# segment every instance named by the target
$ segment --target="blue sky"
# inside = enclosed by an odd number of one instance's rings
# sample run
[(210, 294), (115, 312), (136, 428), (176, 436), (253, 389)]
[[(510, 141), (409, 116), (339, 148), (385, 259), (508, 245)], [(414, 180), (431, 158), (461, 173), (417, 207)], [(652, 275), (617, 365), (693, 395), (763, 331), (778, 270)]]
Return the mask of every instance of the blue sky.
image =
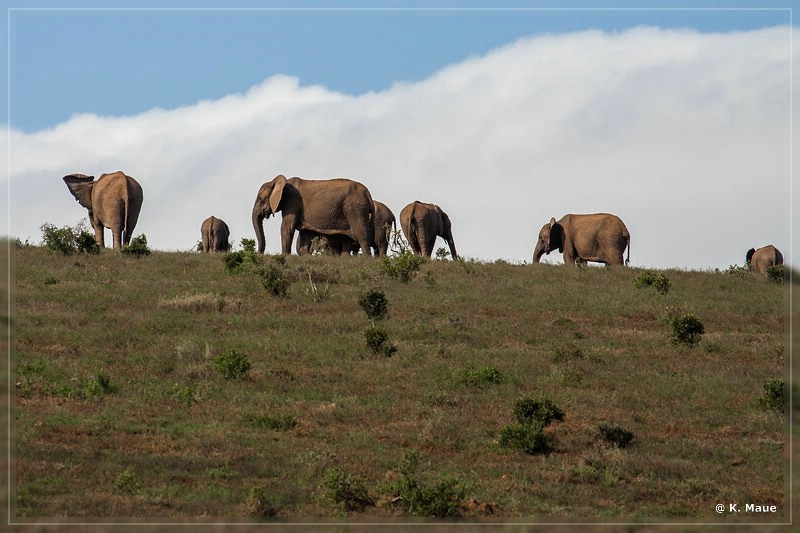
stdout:
[[(138, 229), (157, 250), (190, 250), (199, 238), (199, 223), (212, 213), (228, 221), (234, 241), (254, 236), (249, 214), (258, 185), (280, 173), (318, 179), (346, 176), (363, 182), (397, 214), (410, 200), (436, 202), (451, 216), (458, 250), (467, 257), (529, 261), (540, 225), (569, 212), (615, 212), (631, 230), (634, 266), (720, 268), (742, 263), (746, 249), (773, 243), (790, 259), (790, 65), (795, 51), (789, 37), (790, 12), (786, 3), (729, 1), (694, 6), (694, 2), (621, 2), (606, 10), (600, 2), (573, 2), (568, 9), (527, 9), (548, 6), (541, 2), (507, 2), (508, 9), (484, 9), (488, 1), (438, 2), (439, 9), (413, 9), (429, 2), (338, 3), (342, 9), (313, 9), (322, 2), (291, 2), (296, 9), (262, 9), (287, 5), (279, 2), (239, 2), (244, 9), (143, 9), (159, 3), (130, 2), (115, 4), (138, 9), (16, 9), (1, 30), (10, 44), (9, 102), (0, 119), (8, 123), (10, 180), (0, 178), (0, 188), (9, 194), (8, 230), (0, 232), (37, 242), (43, 221), (65, 226), (86, 218), (86, 212), (69, 195), (60, 178), (74, 171), (94, 175), (121, 169), (139, 179), (146, 192)], [(267, 221), (267, 252), (279, 251), (278, 221)], [(213, 2), (173, 2), (173, 7), (214, 7)], [(80, 6), (116, 7), (114, 3), (91, 1)], [(718, 236), (712, 245), (696, 235)], [(43, 1), (38, 7), (65, 5)]]
[[(361, 3), (368, 9), (337, 10), (147, 10), (144, 2), (119, 2), (119, 6), (138, 8), (134, 10), (21, 9), (11, 12), (11, 126), (30, 132), (63, 122), (75, 113), (89, 112), (104, 115), (129, 115), (155, 107), (171, 108), (242, 91), (276, 73), (297, 76), (303, 85), (318, 84), (351, 95), (387, 89), (395, 82), (420, 81), (444, 66), (490, 50), (525, 36), (596, 29), (618, 31), (645, 24), (663, 28), (688, 27), (703, 31), (745, 30), (789, 23), (787, 10), (681, 10), (678, 3), (633, 2), (612, 4), (622, 9), (597, 10), (608, 3), (594, 2), (573, 3), (568, 10), (525, 10), (549, 5), (543, 2), (519, 2), (507, 4), (517, 9), (471, 10), (491, 3), (466, 1), (416, 4), (446, 7), (441, 10), (412, 10), (414, 3), (395, 3), (403, 7), (377, 11), (369, 9), (388, 2)], [(752, 2), (730, 1), (703, 6), (750, 7)], [(258, 8), (285, 6), (286, 2), (254, 2)], [(187, 2), (187, 6), (214, 6), (205, 2)], [(115, 3), (103, 2), (102, 6), (113, 7)]]

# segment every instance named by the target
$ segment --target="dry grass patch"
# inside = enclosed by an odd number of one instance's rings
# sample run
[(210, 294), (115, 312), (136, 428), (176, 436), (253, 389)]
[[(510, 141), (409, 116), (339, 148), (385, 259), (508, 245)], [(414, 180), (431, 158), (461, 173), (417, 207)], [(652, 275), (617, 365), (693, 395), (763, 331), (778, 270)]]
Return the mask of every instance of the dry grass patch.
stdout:
[(157, 305), (162, 308), (179, 310), (188, 312), (229, 311), (240, 311), (242, 307), (242, 300), (224, 296), (213, 293), (200, 293), (198, 294), (188, 294), (175, 296), (174, 298), (160, 298)]

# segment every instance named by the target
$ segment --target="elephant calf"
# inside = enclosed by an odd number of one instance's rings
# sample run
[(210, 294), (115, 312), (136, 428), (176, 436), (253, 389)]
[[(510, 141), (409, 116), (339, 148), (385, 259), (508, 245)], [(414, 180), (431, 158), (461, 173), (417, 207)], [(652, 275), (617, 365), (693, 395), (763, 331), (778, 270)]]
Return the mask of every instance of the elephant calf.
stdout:
[[(567, 214), (558, 221), (553, 218), (540, 230), (532, 261), (538, 264), (542, 255), (547, 254), (557, 248), (562, 253), (565, 265), (577, 262), (582, 265), (589, 261), (604, 263), (608, 265), (622, 265), (630, 262), (630, 235), (625, 225), (619, 217), (606, 213), (596, 214)], [(623, 262), (623, 252), (628, 248), (628, 257)]]
[(766, 272), (769, 267), (783, 264), (783, 257), (780, 251), (772, 245), (767, 245), (756, 250), (752, 248), (746, 253), (746, 262), (750, 271), (756, 273), (761, 273)]
[(201, 224), (201, 232), (203, 252), (226, 252), (230, 249), (229, 238), (230, 234), (228, 226), (222, 219), (210, 216)]

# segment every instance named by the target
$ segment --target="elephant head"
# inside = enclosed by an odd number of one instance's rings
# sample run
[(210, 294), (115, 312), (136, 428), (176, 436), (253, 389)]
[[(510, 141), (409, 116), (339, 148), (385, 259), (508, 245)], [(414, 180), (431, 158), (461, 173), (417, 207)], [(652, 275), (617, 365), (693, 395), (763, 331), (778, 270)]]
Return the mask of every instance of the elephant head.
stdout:
[(95, 240), (100, 247), (104, 247), (104, 228), (112, 229), (114, 249), (118, 249), (129, 243), (138, 218), (143, 200), (143, 192), (139, 183), (133, 178), (118, 171), (113, 173), (101, 175), (96, 182), (93, 177), (82, 174), (64, 175), (63, 180), (71, 193), (80, 204), (87, 209), (92, 226), (95, 231)]
[(538, 240), (534, 250), (533, 259), (534, 263), (539, 263), (542, 255), (549, 254), (553, 249), (558, 249), (559, 253), (563, 253), (564, 247), (564, 227), (552, 217), (550, 222), (544, 225), (540, 230)]
[(356, 241), (367, 252), (373, 239), (372, 223), (374, 216), (373, 201), (368, 189), (361, 183), (344, 178), (325, 180), (306, 180), (296, 177), (288, 179), (280, 175), (260, 187), (252, 210), (252, 221), (257, 237), (259, 253), (263, 253), (266, 246), (263, 227), (263, 221), (279, 211), (282, 213), (281, 236), (282, 253), (287, 255), (291, 253), (291, 247), (295, 231), (307, 230), (325, 236), (344, 236)]

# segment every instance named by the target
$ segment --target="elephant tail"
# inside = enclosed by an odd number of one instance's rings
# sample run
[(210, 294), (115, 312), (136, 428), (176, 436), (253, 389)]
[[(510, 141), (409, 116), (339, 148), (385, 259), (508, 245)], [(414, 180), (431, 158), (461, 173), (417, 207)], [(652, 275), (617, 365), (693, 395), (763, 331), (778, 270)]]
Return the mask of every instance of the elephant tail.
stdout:
[(630, 261), (631, 240), (630, 234), (628, 234), (627, 237), (627, 245), (626, 243), (627, 251), (627, 257), (625, 261), (625, 266), (629, 265)]

